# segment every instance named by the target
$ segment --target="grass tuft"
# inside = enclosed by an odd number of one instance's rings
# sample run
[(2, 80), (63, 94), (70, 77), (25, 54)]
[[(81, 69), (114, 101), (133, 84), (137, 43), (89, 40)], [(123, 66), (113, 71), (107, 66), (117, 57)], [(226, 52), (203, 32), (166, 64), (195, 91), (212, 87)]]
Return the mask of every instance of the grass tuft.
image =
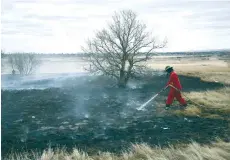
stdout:
[(206, 108), (222, 110), (222, 111), (230, 113), (230, 97), (229, 99), (230, 91), (230, 87), (226, 87), (221, 89), (216, 90), (212, 90), (203, 92), (191, 92), (186, 94), (191, 100), (202, 105)]
[(129, 151), (124, 152), (120, 155), (116, 155), (112, 153), (106, 152), (100, 152), (96, 155), (91, 155), (91, 156), (84, 152), (74, 149), (70, 154), (64, 149), (58, 149), (54, 150), (50, 148), (46, 150), (41, 154), (37, 153), (30, 153), (12, 154), (4, 159), (11, 160), (68, 160), (151, 160), (201, 160), (205, 159), (212, 160), (230, 160), (230, 142), (224, 142), (218, 139), (218, 141), (209, 145), (201, 145), (195, 142), (193, 142), (187, 145), (174, 146), (170, 146), (166, 148), (156, 147), (153, 148), (146, 144), (145, 143), (141, 144), (137, 144), (133, 145)]
[(201, 114), (202, 113), (200, 108), (195, 106), (190, 106), (188, 107), (184, 110), (175, 110), (173, 113), (177, 115), (184, 116), (200, 116)]

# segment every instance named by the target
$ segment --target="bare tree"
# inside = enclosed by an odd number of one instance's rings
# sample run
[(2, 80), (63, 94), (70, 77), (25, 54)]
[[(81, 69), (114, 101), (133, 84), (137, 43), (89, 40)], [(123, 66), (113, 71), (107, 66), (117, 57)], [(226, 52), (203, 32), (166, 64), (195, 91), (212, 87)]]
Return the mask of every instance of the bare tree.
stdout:
[(36, 68), (40, 63), (40, 62), (36, 56), (35, 54), (28, 54), (22, 53), (18, 53), (16, 54), (9, 54), (8, 61), (12, 68), (12, 70), (18, 70), (18, 71), (21, 75), (25, 75), (32, 74)]
[(162, 42), (158, 44), (155, 37), (151, 37), (150, 33), (146, 31), (146, 25), (142, 23), (137, 19), (137, 15), (131, 10), (127, 10), (117, 13), (116, 11), (112, 19), (112, 23), (108, 24), (108, 28), (97, 32), (95, 38), (87, 41), (86, 47), (82, 47), (85, 54), (85, 58), (90, 64), (90, 68), (87, 69), (91, 72), (95, 72), (110, 76), (116, 78), (119, 86), (126, 86), (129, 79), (139, 73), (143, 70), (145, 66), (141, 65), (141, 62), (146, 61), (150, 58), (152, 52), (156, 49), (162, 48), (166, 45), (166, 41)]

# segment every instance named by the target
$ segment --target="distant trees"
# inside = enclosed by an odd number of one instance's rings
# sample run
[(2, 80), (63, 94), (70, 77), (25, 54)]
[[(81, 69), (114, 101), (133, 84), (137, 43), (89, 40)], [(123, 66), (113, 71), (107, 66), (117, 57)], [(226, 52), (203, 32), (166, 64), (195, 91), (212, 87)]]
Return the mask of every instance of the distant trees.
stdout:
[(2, 59), (5, 55), (5, 54), (4, 50), (1, 50), (1, 57)]
[(1, 67), (3, 68), (4, 67), (4, 63), (3, 58), (5, 57), (5, 53), (1, 48)]
[(137, 19), (137, 15), (131, 10), (127, 10), (117, 13), (116, 11), (112, 19), (112, 23), (108, 24), (108, 28), (97, 32), (95, 38), (87, 41), (86, 47), (82, 47), (85, 54), (85, 59), (90, 63), (90, 67), (87, 69), (91, 72), (98, 72), (112, 77), (117, 79), (118, 85), (122, 87), (126, 86), (129, 79), (142, 71), (143, 71), (144, 66), (140, 63), (149, 59), (150, 59), (151, 53), (156, 49), (162, 48), (166, 46), (166, 41), (159, 43), (158, 44), (156, 38), (152, 37), (150, 33), (146, 31), (146, 25), (142, 23)]
[(35, 54), (18, 53), (14, 54), (9, 54), (8, 57), (8, 61), (11, 66), (11, 67), (13, 71), (17, 70), (21, 75), (25, 75), (32, 74), (38, 66), (40, 63), (40, 62)]

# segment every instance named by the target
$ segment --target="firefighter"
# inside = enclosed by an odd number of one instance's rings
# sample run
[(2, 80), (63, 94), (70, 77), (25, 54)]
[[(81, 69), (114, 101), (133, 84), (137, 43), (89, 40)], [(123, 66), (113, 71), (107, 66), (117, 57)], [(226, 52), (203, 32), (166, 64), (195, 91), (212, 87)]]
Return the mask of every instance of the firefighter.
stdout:
[(170, 87), (170, 89), (167, 100), (166, 101), (166, 105), (165, 109), (167, 110), (173, 102), (174, 98), (176, 98), (180, 103), (182, 107), (186, 107), (187, 105), (186, 101), (185, 100), (182, 96), (180, 91), (182, 90), (182, 87), (179, 79), (178, 76), (171, 66), (166, 66), (165, 70), (169, 76), (169, 80), (166, 86)]

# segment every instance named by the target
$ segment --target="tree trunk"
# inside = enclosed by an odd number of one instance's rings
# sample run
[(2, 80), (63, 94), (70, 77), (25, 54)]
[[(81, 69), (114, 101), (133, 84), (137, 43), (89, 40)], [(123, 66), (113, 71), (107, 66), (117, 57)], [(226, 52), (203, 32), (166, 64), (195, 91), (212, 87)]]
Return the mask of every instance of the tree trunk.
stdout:
[(118, 81), (118, 87), (121, 87), (122, 88), (126, 87), (125, 78), (126, 80), (125, 76), (125, 72), (123, 68), (120, 70), (120, 75)]
[(130, 77), (131, 72), (131, 68), (130, 70), (127, 71), (129, 72), (127, 72), (123, 70), (124, 71), (121, 70), (120, 72), (120, 76), (118, 82), (118, 86), (122, 88), (126, 87), (128, 81)]

